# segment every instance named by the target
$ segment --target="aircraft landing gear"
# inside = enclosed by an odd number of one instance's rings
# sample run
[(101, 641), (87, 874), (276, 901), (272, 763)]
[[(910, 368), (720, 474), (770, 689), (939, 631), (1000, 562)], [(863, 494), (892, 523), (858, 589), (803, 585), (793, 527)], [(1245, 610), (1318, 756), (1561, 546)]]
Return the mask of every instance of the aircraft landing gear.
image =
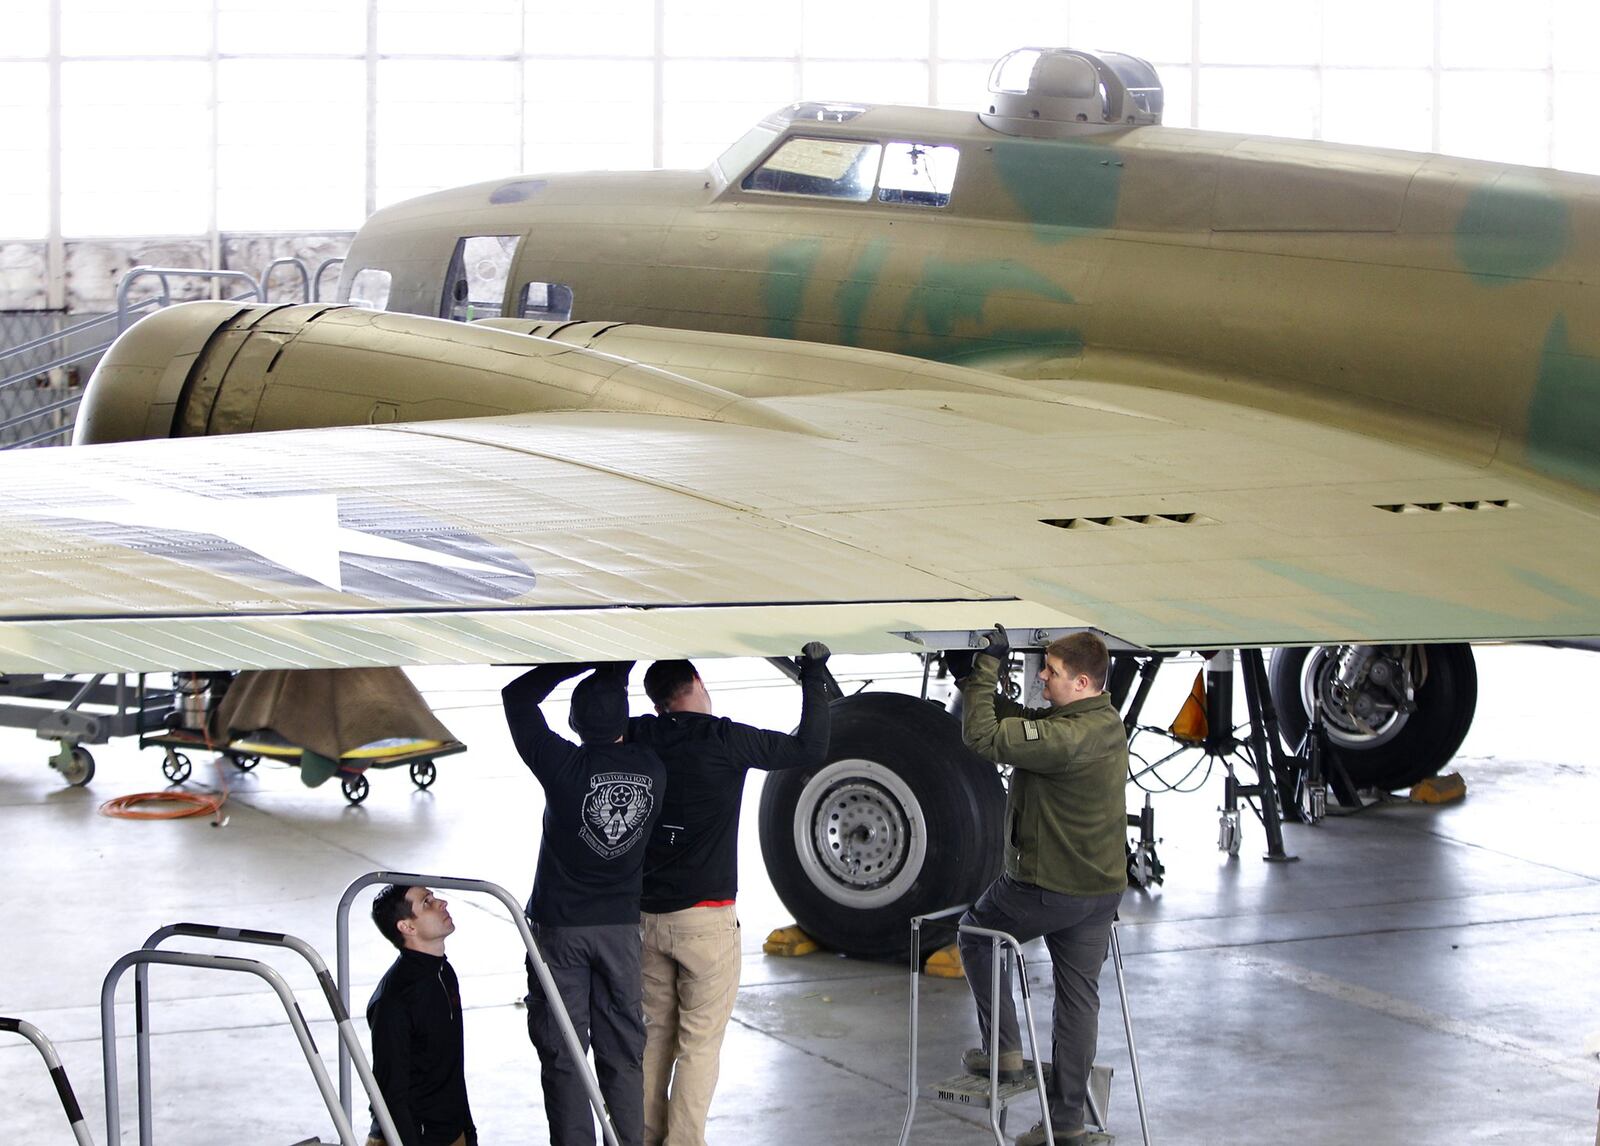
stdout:
[(1471, 648), (1465, 644), (1333, 646), (1273, 650), (1269, 673), (1271, 696), (1280, 716), (1286, 743), (1302, 744), (1311, 728), (1310, 714), (1320, 709), (1324, 722), (1325, 773), (1340, 803), (1352, 805), (1338, 785), (1342, 772), (1354, 789), (1370, 788), (1388, 791), (1409, 787), (1435, 774), (1452, 758), (1470, 727), (1476, 705), (1477, 679)]

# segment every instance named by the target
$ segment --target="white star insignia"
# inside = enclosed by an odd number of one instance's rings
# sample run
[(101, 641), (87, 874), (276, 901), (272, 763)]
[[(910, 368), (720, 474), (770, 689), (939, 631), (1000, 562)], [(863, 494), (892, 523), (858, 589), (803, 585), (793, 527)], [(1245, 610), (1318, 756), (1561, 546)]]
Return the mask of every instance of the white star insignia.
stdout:
[(341, 561), (346, 554), (420, 563), (455, 571), (505, 575), (506, 569), (341, 526), (338, 521), (338, 498), (331, 494), (293, 495), (266, 497), (211, 498), (159, 487), (113, 486), (108, 483), (100, 487), (109, 500), (100, 505), (40, 507), (31, 511), (40, 515), (131, 526), (166, 534), (198, 534), (218, 537), (337, 592), (342, 592)]

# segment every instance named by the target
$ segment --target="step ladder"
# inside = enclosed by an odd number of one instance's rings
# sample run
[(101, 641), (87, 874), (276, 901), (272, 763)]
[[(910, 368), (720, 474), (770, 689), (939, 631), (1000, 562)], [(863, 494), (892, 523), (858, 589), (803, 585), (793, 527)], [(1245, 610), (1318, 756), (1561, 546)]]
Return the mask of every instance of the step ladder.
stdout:
[[(358, 877), (348, 885), (339, 902), (336, 913), (337, 994), (344, 1007), (348, 1010), (351, 986), (349, 916), (356, 894), (363, 888), (377, 884), (457, 890), (485, 894), (499, 901), (507, 910), (520, 935), (529, 960), (551, 1009), (563, 1040), (577, 1065), (606, 1146), (621, 1146), (585, 1050), (576, 1033), (557, 986), (539, 950), (520, 902), (501, 886), (488, 881), (467, 878), (384, 871), (374, 871)], [(350, 1072), (351, 1056), (342, 1042), (339, 1049), (339, 1101), (346, 1116), (351, 1111)]]
[[(172, 938), (191, 938), (219, 942), (281, 947), (299, 954), (312, 969), (336, 1025), (341, 1054), (350, 1055), (372, 1106), (376, 1120), (387, 1141), (399, 1141), (399, 1135), (375, 1078), (354, 1023), (320, 954), (307, 942), (289, 934), (193, 923), (179, 923), (158, 928), (145, 942), (143, 950), (154, 950)], [(152, 1141), (150, 1122), (151, 1096), (148, 1002), (148, 963), (135, 965), (135, 1012), (141, 1145)]]
[(51, 1041), (33, 1024), (17, 1018), (0, 1017), (0, 1031), (12, 1032), (20, 1035), (34, 1045), (44, 1060), (72, 1131), (79, 1146), (93, 1146), (93, 1140), (88, 1131), (85, 1120), (65, 1071)]
[[(963, 1072), (918, 1090), (919, 992), (921, 965), (921, 933), (924, 922), (947, 919), (968, 910), (964, 905), (912, 918), (909, 1044), (907, 1087), (908, 1104), (898, 1146), (908, 1145), (919, 1099), (989, 1110), (989, 1127), (997, 1146), (1006, 1146), (1006, 1113), (1010, 1103), (1036, 1098), (1049, 1144), (1054, 1142), (1047, 1097), (1051, 1066), (1041, 1062), (1025, 958), (1021, 946), (1011, 934), (996, 930), (958, 923), (957, 934), (987, 938), (994, 949), (990, 1015), (998, 1014), (1001, 978), (1015, 963), (1030, 1056), (1024, 1058), (1024, 1080), (1012, 1083), (999, 1082), (999, 1054), (992, 1054), (988, 1079)], [(1114, 919), (1110, 935), (1110, 952), (1114, 963), (1144, 1146), (1152, 1145), (1129, 1007), (1117, 923)], [(1108, 1146), (1115, 1140), (1106, 1130), (1112, 1068), (1097, 1064), (1092, 1066), (1086, 1094), (1086, 1121), (1091, 1127), (1086, 1146)]]
[[(107, 1141), (114, 1144), (122, 1142), (116, 1037), (115, 998), (117, 987), (126, 971), (137, 966), (144, 973), (151, 964), (193, 967), (256, 975), (268, 983), (280, 1001), (335, 1127), (340, 1146), (361, 1146), (366, 1135), (358, 1139), (331, 1081), (292, 990), (278, 972), (259, 960), (182, 951), (158, 950), (148, 946), (118, 958), (105, 978), (101, 996), (102, 1051), (104, 1066)], [(138, 1020), (136, 1047), (139, 1063), (139, 1146), (150, 1146), (153, 1141), (148, 1066), (148, 991), (142, 974), (136, 985), (136, 1013)], [(371, 1091), (375, 1106), (387, 1120), (388, 1113), (374, 1084)], [(157, 943), (165, 935), (179, 932), (165, 927), (153, 935), (150, 942)], [(321, 1142), (313, 1138), (296, 1145)]]

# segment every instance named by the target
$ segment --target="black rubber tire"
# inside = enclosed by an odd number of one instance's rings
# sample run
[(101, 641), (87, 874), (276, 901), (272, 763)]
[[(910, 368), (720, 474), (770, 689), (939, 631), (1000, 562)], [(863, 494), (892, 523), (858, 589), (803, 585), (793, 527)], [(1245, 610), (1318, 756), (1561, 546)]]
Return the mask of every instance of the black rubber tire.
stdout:
[[(1426, 647), (1428, 669), (1426, 679), (1416, 694), (1417, 710), (1410, 715), (1404, 728), (1390, 741), (1365, 751), (1348, 746), (1329, 746), (1357, 787), (1392, 791), (1409, 787), (1439, 772), (1456, 753), (1472, 723), (1477, 697), (1477, 674), (1469, 644), (1433, 644)], [(1270, 689), (1285, 744), (1293, 751), (1302, 741), (1311, 722), (1301, 691), (1301, 673), (1310, 648), (1273, 649), (1268, 672)]]
[(417, 761), (409, 765), (410, 778), (417, 789), (426, 790), (434, 783), (437, 777), (436, 766), (433, 761)]
[(69, 763), (63, 771), (63, 775), (69, 785), (79, 787), (87, 786), (95, 776), (95, 761), (89, 750), (80, 746), (72, 746)]
[[(831, 742), (823, 765), (768, 774), (760, 801), (759, 824), (763, 856), (775, 889), (799, 926), (821, 945), (863, 958), (902, 958), (909, 949), (909, 919), (917, 915), (972, 901), (998, 876), (1001, 866), (1005, 792), (996, 767), (963, 746), (958, 723), (939, 706), (907, 695), (867, 692), (833, 702)], [(826, 878), (825, 864), (802, 861), (800, 846), (816, 851), (810, 833), (797, 840), (795, 824), (799, 802), (812, 781), (840, 761), (863, 760), (892, 774), (914, 797), (921, 818), (904, 809), (895, 795), (880, 784), (877, 789), (924, 832), (925, 850), (917, 870), (908, 867), (914, 857), (907, 853), (889, 874), (904, 885), (891, 901), (857, 906), (829, 897), (812, 877)], [(827, 803), (823, 792), (809, 796), (813, 826)], [(854, 892), (843, 880), (829, 882), (847, 900)], [(831, 774), (848, 782), (848, 766)], [(864, 769), (857, 779), (877, 783)]]
[(162, 760), (161, 769), (165, 778), (171, 783), (175, 784), (182, 783), (188, 780), (192, 773), (192, 763), (185, 753), (168, 749)]
[(364, 774), (345, 774), (341, 778), (341, 788), (348, 803), (353, 806), (358, 805), (366, 799), (370, 791), (370, 784)]

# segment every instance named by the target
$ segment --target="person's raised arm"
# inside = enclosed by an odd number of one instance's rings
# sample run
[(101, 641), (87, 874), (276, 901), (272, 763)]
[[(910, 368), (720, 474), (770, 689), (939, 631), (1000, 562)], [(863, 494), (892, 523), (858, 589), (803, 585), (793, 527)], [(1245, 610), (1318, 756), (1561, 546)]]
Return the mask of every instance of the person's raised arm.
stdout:
[(570, 747), (570, 743), (550, 729), (539, 706), (559, 684), (590, 669), (592, 665), (584, 663), (555, 663), (536, 666), (506, 685), (502, 691), (502, 699), (508, 726), (515, 746), (523, 761), (531, 768), (541, 752), (557, 742)]
[(802, 691), (802, 711), (798, 727), (793, 735), (732, 725), (742, 739), (736, 750), (749, 767), (765, 770), (776, 770), (820, 764), (825, 757), (831, 733), (831, 710), (827, 686), (830, 679), (825, 667), (831, 652), (823, 642), (813, 641), (805, 645), (797, 662), (799, 681)]

